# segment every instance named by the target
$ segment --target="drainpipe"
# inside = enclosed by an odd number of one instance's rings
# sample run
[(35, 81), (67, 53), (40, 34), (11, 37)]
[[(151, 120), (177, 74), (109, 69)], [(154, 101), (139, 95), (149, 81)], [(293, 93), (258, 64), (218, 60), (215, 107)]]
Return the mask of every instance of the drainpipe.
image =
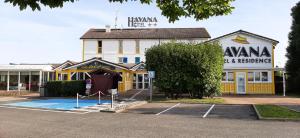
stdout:
[(283, 96), (286, 96), (286, 92), (285, 85), (286, 85), (285, 78), (285, 71), (283, 71)]

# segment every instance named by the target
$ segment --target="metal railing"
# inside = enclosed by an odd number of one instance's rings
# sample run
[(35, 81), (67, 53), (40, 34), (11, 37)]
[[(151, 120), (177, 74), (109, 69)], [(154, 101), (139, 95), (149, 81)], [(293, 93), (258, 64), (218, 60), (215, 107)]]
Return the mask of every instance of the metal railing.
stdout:
[(80, 95), (81, 94), (77, 93), (77, 98), (76, 107), (74, 108), (79, 108), (79, 98), (83, 99), (89, 97), (97, 95), (96, 94), (100, 95), (98, 97), (98, 105), (101, 105), (101, 94), (105, 95), (104, 94), (104, 92), (103, 94), (100, 90), (98, 93), (95, 93), (91, 95), (86, 96)]

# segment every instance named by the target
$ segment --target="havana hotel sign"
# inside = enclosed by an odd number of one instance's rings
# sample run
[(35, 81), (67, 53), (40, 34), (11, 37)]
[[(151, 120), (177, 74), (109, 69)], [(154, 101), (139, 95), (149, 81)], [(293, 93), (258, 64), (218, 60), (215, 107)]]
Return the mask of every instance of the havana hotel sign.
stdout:
[(128, 17), (128, 27), (153, 27), (157, 26), (158, 21), (156, 17)]

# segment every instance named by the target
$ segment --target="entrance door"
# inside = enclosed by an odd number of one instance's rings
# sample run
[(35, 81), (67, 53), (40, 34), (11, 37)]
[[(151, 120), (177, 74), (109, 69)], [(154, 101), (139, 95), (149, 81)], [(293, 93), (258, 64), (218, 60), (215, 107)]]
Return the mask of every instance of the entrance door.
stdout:
[(137, 74), (137, 89), (143, 89), (143, 74)]
[(235, 73), (238, 75), (236, 75), (237, 85), (236, 83), (237, 90), (237, 94), (246, 94), (246, 76), (245, 72), (239, 72)]
[(143, 89), (148, 89), (149, 87), (149, 79), (148, 74), (144, 74), (144, 85)]
[(148, 74), (136, 74), (134, 75), (133, 84), (134, 82), (133, 87), (135, 89), (148, 89), (149, 87), (149, 79)]

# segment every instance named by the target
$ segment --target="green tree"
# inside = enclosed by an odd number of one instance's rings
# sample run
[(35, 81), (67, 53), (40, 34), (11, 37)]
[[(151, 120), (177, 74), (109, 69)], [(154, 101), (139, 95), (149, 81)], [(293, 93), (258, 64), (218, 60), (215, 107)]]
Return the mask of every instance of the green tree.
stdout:
[(287, 48), (287, 52), (286, 56), (288, 59), (287, 64), (286, 62), (286, 67), (288, 75), (287, 82), (287, 90), (290, 92), (298, 92), (296, 93), (300, 94), (300, 2), (299, 2), (292, 8), (292, 12), (291, 15), (293, 19), (292, 21), (291, 32), (290, 32), (288, 37), (289, 39), (289, 45)]
[[(198, 20), (206, 19), (212, 16), (218, 16), (230, 14), (234, 8), (234, 7), (231, 6), (231, 2), (235, 0), (156, 0), (156, 4), (159, 9), (160, 7), (160, 9), (162, 13), (161, 14), (169, 19), (169, 22), (173, 22), (177, 20), (181, 17), (192, 17)], [(10, 3), (14, 6), (19, 6), (20, 10), (23, 10), (29, 7), (34, 11), (35, 10), (41, 10), (41, 5), (47, 6), (51, 8), (62, 7), (63, 7), (64, 3), (70, 2), (74, 3), (73, 2), (77, 0), (5, 0), (6, 3)], [(154, 1), (152, 0), (130, 0), (133, 1), (138, 1), (142, 4), (150, 4)], [(121, 3), (128, 2), (128, 0), (108, 0), (111, 2), (117, 2)]]
[(222, 75), (224, 58), (223, 60), (223, 51), (221, 47), (217, 44), (196, 44), (174, 43), (163, 43), (163, 44), (149, 48), (146, 52), (146, 64), (147, 70), (152, 70), (156, 72), (155, 84), (153, 84), (161, 90), (159, 91), (165, 92), (166, 96), (174, 98), (175, 93), (177, 99), (183, 93), (189, 93), (191, 97), (195, 97), (202, 98), (202, 96), (214, 96), (220, 94), (221, 79)]

